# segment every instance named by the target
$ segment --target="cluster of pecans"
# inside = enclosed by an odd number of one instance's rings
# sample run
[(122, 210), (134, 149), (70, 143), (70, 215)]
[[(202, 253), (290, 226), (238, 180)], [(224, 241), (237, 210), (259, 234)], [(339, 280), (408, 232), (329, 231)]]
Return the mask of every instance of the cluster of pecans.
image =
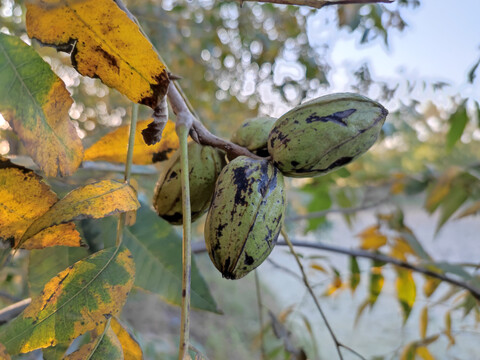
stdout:
[[(189, 156), (192, 220), (199, 218), (208, 209), (204, 232), (207, 250), (212, 261), (226, 279), (239, 279), (260, 265), (272, 251), (281, 229), (286, 203), (283, 176), (296, 177), (312, 177), (325, 174), (351, 162), (367, 151), (375, 143), (388, 112), (382, 105), (364, 96), (352, 93), (339, 93), (319, 97), (296, 107), (276, 120), (271, 118), (259, 118), (248, 120), (233, 134), (232, 141), (261, 156), (269, 156), (262, 160), (239, 156), (225, 165), (224, 157), (215, 148), (189, 143)], [(157, 185), (153, 203), (159, 215), (174, 224), (180, 224), (182, 215), (179, 155), (175, 154), (166, 166)]]

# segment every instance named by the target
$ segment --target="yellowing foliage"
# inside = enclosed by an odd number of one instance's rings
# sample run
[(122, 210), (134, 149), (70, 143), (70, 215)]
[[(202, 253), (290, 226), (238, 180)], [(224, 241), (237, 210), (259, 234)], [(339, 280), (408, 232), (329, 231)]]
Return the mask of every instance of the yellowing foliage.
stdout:
[(167, 73), (164, 65), (150, 43), (141, 32), (137, 24), (112, 0), (51, 0), (47, 1), (34, 1), (27, 4), (26, 24), (28, 35), (50, 45), (74, 48), (72, 52), (72, 62), (76, 69), (83, 75), (91, 77), (98, 77), (107, 85), (116, 89), (133, 101), (155, 108), (159, 98), (165, 95), (169, 81)]
[(82, 360), (86, 359), (91, 360), (118, 359), (127, 359), (123, 356), (121, 344), (111, 326), (108, 326), (100, 335), (94, 338), (88, 343), (82, 346), (76, 351), (63, 358), (66, 360)]
[(126, 360), (143, 360), (143, 353), (141, 348), (139, 344), (136, 340), (125, 328), (117, 318), (113, 318), (110, 324), (111, 328), (115, 333), (120, 343), (123, 350), (124, 358)]
[(387, 237), (379, 232), (379, 226), (374, 225), (368, 228), (361, 233), (357, 235), (361, 239), (361, 243), (360, 247), (363, 249), (372, 250), (376, 250), (383, 246), (387, 243)]
[[(175, 130), (175, 122), (168, 121), (163, 132), (162, 139), (159, 143), (151, 146), (146, 145), (143, 139), (142, 132), (153, 119), (139, 121), (136, 128), (133, 155), (133, 163), (143, 165), (151, 164), (155, 162), (166, 160), (172, 155), (179, 146), (179, 142)], [(129, 130), (129, 126), (122, 126), (103, 137), (89, 148), (85, 152), (84, 160), (99, 161), (99, 160), (113, 162), (125, 162), (127, 153), (127, 147)]]

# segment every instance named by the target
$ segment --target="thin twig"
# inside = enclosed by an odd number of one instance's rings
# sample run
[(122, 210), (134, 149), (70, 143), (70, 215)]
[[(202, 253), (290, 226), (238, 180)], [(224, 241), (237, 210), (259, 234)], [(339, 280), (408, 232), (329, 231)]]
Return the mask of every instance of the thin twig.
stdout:
[(328, 6), (335, 5), (358, 4), (381, 3), (391, 3), (395, 0), (343, 0), (333, 1), (311, 0), (240, 0), (241, 3), (246, 2), (253, 2), (268, 3), (288, 5), (306, 6), (318, 9)]
[[(138, 119), (138, 104), (133, 104), (131, 120), (130, 124), (128, 145), (124, 176), (124, 182), (129, 183), (130, 178), (131, 174), (131, 170), (133, 159), (133, 153), (135, 136), (137, 119)], [(118, 221), (117, 228), (116, 245), (118, 248), (121, 244), (123, 239), (123, 230), (125, 225), (126, 219), (126, 213), (121, 213)]]
[(295, 221), (313, 219), (322, 217), (332, 213), (351, 214), (370, 209), (374, 208), (380, 205), (388, 200), (388, 198), (384, 198), (380, 200), (369, 204), (356, 207), (349, 208), (345, 208), (329, 209), (321, 211), (308, 213), (309, 214), (295, 216), (287, 218), (287, 221)]
[[(286, 231), (283, 226), (281, 232), (288, 246), (298, 265), (303, 278), (303, 281), (315, 304), (335, 344), (339, 359), (343, 360), (343, 356), (341, 352), (341, 346), (348, 350), (352, 350), (350, 348), (345, 346), (339, 341), (334, 332), (325, 314), (322, 309), (318, 300), (310, 284), (307, 276), (304, 270), (303, 265), (294, 249), (294, 247), (290, 240)], [(359, 355), (358, 353), (354, 352), (354, 354)], [(361, 355), (360, 358), (364, 359)]]
[(0, 325), (6, 323), (20, 314), (31, 302), (31, 298), (27, 298), (6, 307), (0, 310)]
[(183, 120), (180, 113), (176, 113), (177, 119), (176, 131), (179, 138), (180, 146), (182, 197), (183, 226), (182, 259), (183, 266), (182, 283), (181, 325), (179, 351), (179, 360), (189, 359), (188, 351), (189, 347), (190, 315), (190, 297), (191, 289), (190, 285), (191, 275), (191, 216), (190, 199), (189, 178), (188, 155), (188, 137), (189, 127)]
[(267, 356), (265, 347), (263, 330), (264, 328), (263, 312), (262, 308), (263, 308), (262, 302), (261, 291), (258, 274), (257, 270), (254, 271), (255, 279), (255, 283), (257, 299), (257, 303), (259, 315), (260, 332), (261, 352), (261, 358), (262, 360), (266, 360)]
[[(326, 244), (319, 242), (314, 243), (298, 241), (291, 241), (294, 246), (299, 247), (304, 247), (352, 256), (356, 257), (365, 258), (391, 264), (396, 266), (414, 271), (443, 281), (467, 290), (476, 298), (480, 300), (480, 289), (450, 276), (437, 272), (431, 270), (421, 266), (412, 264), (398, 259), (381, 254), (362, 250), (344, 248)], [(192, 245), (193, 253), (201, 253), (207, 251), (204, 243), (197, 242)], [(287, 242), (277, 242), (276, 246), (288, 246)]]

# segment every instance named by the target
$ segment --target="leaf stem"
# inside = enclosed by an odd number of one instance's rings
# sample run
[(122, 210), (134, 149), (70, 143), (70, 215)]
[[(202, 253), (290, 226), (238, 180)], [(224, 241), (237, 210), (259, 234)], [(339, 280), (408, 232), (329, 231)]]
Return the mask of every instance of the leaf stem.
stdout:
[[(124, 178), (125, 183), (129, 183), (130, 178), (133, 159), (133, 154), (135, 137), (136, 127), (138, 116), (138, 111), (139, 105), (134, 102), (132, 109), (132, 113), (129, 132), (129, 136), (127, 152), (127, 156), (125, 165)], [(123, 230), (125, 225), (126, 219), (126, 213), (124, 212), (120, 214), (117, 226), (116, 245), (118, 248), (121, 244), (123, 239)]]
[(182, 260), (183, 264), (182, 285), (181, 325), (179, 352), (179, 360), (188, 359), (190, 320), (190, 301), (191, 259), (191, 215), (190, 200), (189, 177), (188, 154), (188, 136), (189, 130), (188, 126), (177, 118), (177, 122), (176, 131), (179, 138), (180, 146), (182, 197), (183, 227), (183, 233)]
[(257, 299), (257, 303), (259, 315), (260, 330), (261, 352), (261, 358), (262, 360), (266, 360), (267, 358), (264, 340), (264, 336), (263, 332), (264, 328), (264, 324), (262, 308), (263, 308), (262, 301), (260, 285), (258, 274), (257, 270), (254, 271), (255, 279), (255, 283)]

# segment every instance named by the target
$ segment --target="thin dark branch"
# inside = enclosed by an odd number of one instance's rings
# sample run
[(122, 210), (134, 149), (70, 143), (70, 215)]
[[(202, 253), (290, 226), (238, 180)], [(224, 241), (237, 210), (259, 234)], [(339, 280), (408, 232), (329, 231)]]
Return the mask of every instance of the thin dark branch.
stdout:
[[(422, 266), (416, 265), (394, 258), (382, 254), (370, 252), (365, 250), (349, 249), (317, 242), (314, 243), (298, 241), (291, 241), (294, 246), (304, 247), (331, 252), (357, 257), (370, 259), (391, 264), (396, 266), (414, 271), (443, 281), (459, 287), (469, 291), (476, 299), (480, 300), (480, 289), (477, 288), (465, 282), (452, 277), (448, 275), (433, 271)], [(200, 253), (206, 251), (204, 243), (195, 243), (193, 249), (194, 253)], [(282, 246), (287, 246), (287, 243), (283, 242), (278, 242), (277, 245)]]
[(0, 325), (5, 323), (9, 321), (19, 315), (31, 302), (31, 298), (27, 298), (25, 299), (20, 301), (6, 307), (0, 310)]
[(247, 1), (252, 2), (268, 3), (288, 5), (306, 6), (318, 9), (328, 6), (335, 5), (358, 4), (381, 3), (391, 3), (395, 0), (342, 0), (334, 1), (312, 0), (240, 0), (240, 4)]
[(388, 198), (384, 198), (380, 200), (369, 204), (356, 207), (349, 208), (345, 208), (329, 209), (321, 211), (308, 213), (309, 214), (293, 216), (288, 218), (287, 217), (287, 221), (293, 221), (306, 220), (310, 219), (319, 218), (333, 213), (350, 214), (356, 213), (365, 210), (371, 209), (376, 207), (380, 205), (388, 200)]
[(267, 360), (267, 358), (264, 339), (263, 328), (264, 330), (263, 308), (261, 292), (260, 283), (257, 270), (254, 271), (255, 279), (255, 283), (257, 299), (257, 304), (259, 315), (260, 334), (261, 350), (261, 359), (263, 360)]
[(302, 278), (296, 273), (287, 267), (284, 266), (279, 264), (273, 260), (269, 258), (267, 258), (267, 262), (268, 262), (274, 267), (285, 272), (294, 277), (298, 280), (302, 281)]

